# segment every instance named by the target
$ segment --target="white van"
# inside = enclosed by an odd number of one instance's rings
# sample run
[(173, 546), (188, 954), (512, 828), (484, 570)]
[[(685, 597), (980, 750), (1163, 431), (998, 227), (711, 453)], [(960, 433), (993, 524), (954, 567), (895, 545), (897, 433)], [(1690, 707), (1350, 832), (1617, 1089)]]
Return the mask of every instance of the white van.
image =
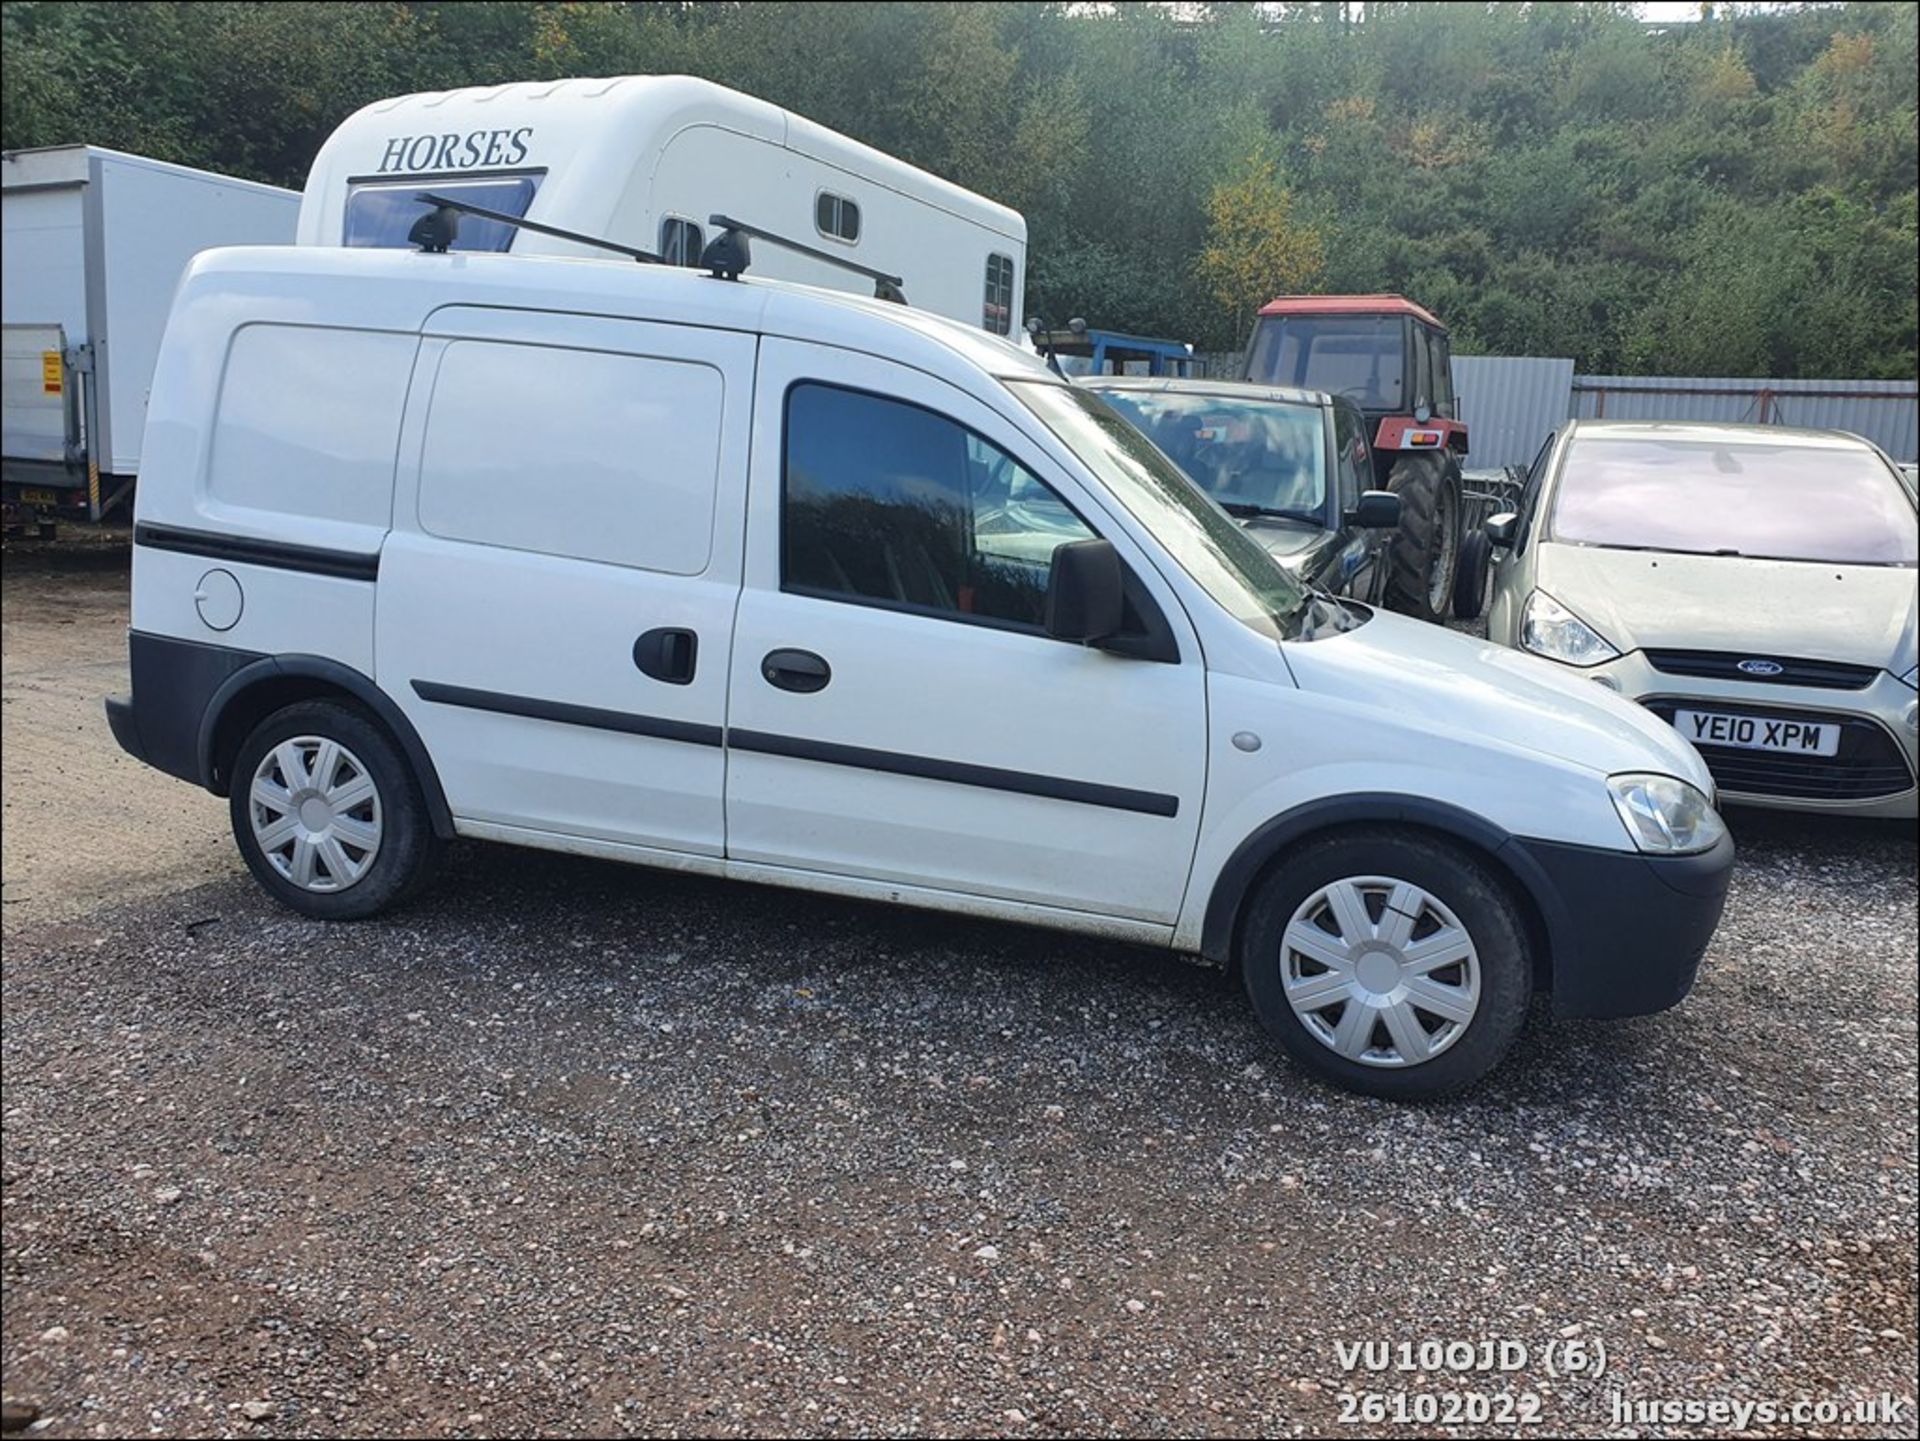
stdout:
[(1107, 405), (1007, 343), (914, 309), (808, 288), (612, 262), (290, 247), (217, 251), (196, 261), (179, 292), (154, 387), (135, 534), (130, 697), (107, 702), (114, 735), (134, 756), (228, 797), (238, 847), (265, 889), (303, 915), (347, 919), (378, 913), (422, 884), (447, 839), (472, 837), (1126, 938), (1238, 964), (1261, 1017), (1296, 1057), (1344, 1086), (1399, 1097), (1433, 1095), (1479, 1078), (1506, 1051), (1537, 988), (1567, 1014), (1610, 1017), (1670, 1007), (1686, 993), (1721, 910), (1733, 856), (1701, 757), (1657, 717), (1545, 662), (1345, 601), (1308, 594)]
[[(302, 203), (297, 239), (303, 244), (404, 248), (424, 190), (503, 213), (653, 251), (674, 264), (697, 266), (715, 213), (788, 235), (901, 279), (911, 304), (999, 334), (1022, 338), (1026, 227), (1019, 213), (774, 105), (710, 82), (684, 76), (631, 76), (515, 84), (404, 96), (369, 104), (341, 124), (316, 155)], [(469, 218), (454, 248), (530, 254), (592, 255), (572, 241)], [(785, 251), (758, 258), (758, 275), (872, 294), (872, 284), (822, 261)]]

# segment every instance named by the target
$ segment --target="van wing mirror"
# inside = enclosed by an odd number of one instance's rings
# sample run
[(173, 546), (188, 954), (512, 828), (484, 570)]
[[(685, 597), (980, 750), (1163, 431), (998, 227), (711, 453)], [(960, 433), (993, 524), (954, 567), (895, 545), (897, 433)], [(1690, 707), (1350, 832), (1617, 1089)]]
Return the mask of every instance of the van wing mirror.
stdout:
[(1369, 490), (1362, 493), (1357, 504), (1346, 516), (1347, 525), (1361, 529), (1397, 529), (1401, 522), (1401, 497), (1391, 491)]
[(1483, 529), (1492, 545), (1502, 548), (1512, 548), (1517, 534), (1518, 516), (1511, 512), (1504, 512), (1490, 517), (1484, 524)]
[(1120, 633), (1124, 622), (1124, 566), (1112, 544), (1104, 539), (1060, 543), (1053, 551), (1045, 600), (1044, 623), (1047, 634), (1054, 639), (1092, 645)]

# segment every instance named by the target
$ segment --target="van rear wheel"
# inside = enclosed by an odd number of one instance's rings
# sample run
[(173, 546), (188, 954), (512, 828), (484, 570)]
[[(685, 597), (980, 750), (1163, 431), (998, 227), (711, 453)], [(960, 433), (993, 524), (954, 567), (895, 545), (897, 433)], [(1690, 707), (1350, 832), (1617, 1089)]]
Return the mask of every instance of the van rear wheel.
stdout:
[(302, 914), (321, 919), (358, 919), (376, 914), (412, 894), (429, 877), (440, 851), (417, 779), (385, 730), (359, 707), (332, 701), (303, 701), (270, 714), (244, 739), (231, 770), (230, 819), (241, 854), (258, 882), (281, 903)]
[(1532, 973), (1524, 924), (1512, 897), (1491, 873), (1467, 853), (1439, 839), (1369, 829), (1346, 832), (1307, 844), (1267, 875), (1252, 899), (1240, 937), (1240, 965), (1256, 1014), (1295, 1059), (1320, 1076), (1350, 1090), (1397, 1100), (1431, 1099), (1463, 1088), (1482, 1078), (1505, 1056), (1528, 1010)]

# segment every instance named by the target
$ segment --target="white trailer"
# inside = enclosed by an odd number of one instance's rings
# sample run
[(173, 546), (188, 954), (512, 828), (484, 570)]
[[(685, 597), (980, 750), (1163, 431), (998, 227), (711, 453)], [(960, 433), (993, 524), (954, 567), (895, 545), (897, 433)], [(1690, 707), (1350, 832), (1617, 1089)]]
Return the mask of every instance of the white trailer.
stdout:
[[(301, 209), (298, 241), (308, 245), (404, 247), (424, 190), (526, 219), (657, 252), (673, 264), (695, 265), (712, 231), (708, 217), (720, 213), (902, 278), (911, 305), (1021, 339), (1027, 227), (1017, 212), (771, 104), (709, 82), (684, 76), (641, 76), (512, 84), (400, 97), (373, 103), (346, 119), (322, 147), (312, 168)], [(453, 249), (605, 256), (565, 240), (466, 216)], [(835, 266), (771, 245), (754, 250), (754, 274), (871, 294), (872, 283)]]
[(125, 491), (138, 472), (149, 385), (174, 290), (189, 260), (202, 249), (223, 245), (292, 243), (300, 201), (296, 192), (96, 147), (75, 145), (8, 152), (0, 160), (0, 321), (4, 322), (3, 416), (0, 440), (7, 500), (42, 514), (84, 508), (97, 520)]

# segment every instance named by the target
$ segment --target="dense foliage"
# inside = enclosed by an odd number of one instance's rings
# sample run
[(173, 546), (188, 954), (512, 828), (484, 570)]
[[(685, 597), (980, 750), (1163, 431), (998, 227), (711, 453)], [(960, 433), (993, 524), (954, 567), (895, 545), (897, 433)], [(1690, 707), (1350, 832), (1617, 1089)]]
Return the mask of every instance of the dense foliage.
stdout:
[(1403, 290), (1451, 321), (1462, 349), (1573, 356), (1584, 371), (1911, 377), (1916, 358), (1916, 7), (1911, 1), (1762, 10), (1707, 4), (1702, 22), (1655, 27), (1617, 4), (837, 4), (307, 3), (21, 3), (5, 3), (2, 140), (8, 148), (86, 140), (297, 187), (324, 135), (358, 104), (393, 93), (550, 76), (681, 71), (706, 76), (780, 103), (1020, 208), (1031, 224), (1030, 311), (1191, 338), (1215, 348), (1237, 344), (1265, 256), (1282, 271), (1272, 283), (1338, 291)]

